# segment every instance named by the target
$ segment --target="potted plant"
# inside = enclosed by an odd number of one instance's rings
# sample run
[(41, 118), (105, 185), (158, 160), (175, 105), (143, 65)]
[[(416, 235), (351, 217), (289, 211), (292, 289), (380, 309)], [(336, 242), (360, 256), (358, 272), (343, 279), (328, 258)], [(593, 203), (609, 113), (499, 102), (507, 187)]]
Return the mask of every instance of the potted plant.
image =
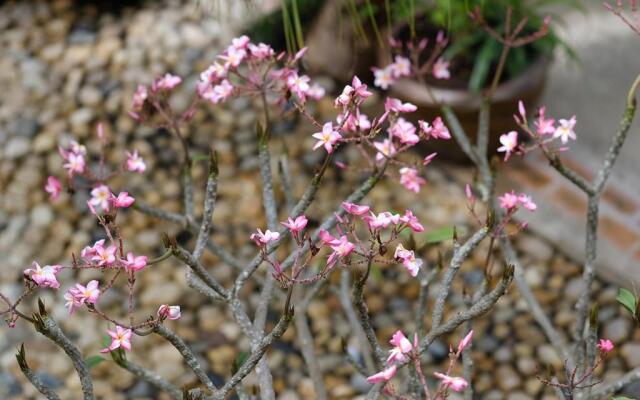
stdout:
[[(412, 76), (399, 78), (389, 88), (389, 95), (417, 105), (419, 110), (411, 116), (416, 120), (431, 120), (440, 113), (441, 104), (446, 104), (454, 110), (466, 132), (476, 132), (479, 109), (486, 92), (492, 85), (492, 80), (500, 61), (503, 45), (497, 36), (503, 33), (508, 24), (513, 31), (519, 22), (523, 24), (520, 35), (535, 35), (543, 31), (544, 35), (524, 45), (511, 48), (504, 61), (501, 77), (495, 85), (492, 97), (491, 135), (490, 146), (496, 147), (499, 135), (513, 128), (513, 111), (520, 99), (529, 104), (536, 104), (543, 91), (547, 69), (554, 49), (559, 45), (564, 45), (552, 29), (547, 26), (541, 3), (573, 3), (568, 1), (476, 0), (457, 1), (437, 0), (420, 8), (411, 9), (409, 15), (401, 9), (394, 14), (401, 17), (386, 33), (396, 43), (428, 43), (435, 46), (442, 45), (438, 61), (448, 73), (437, 77), (431, 74), (421, 83)], [(378, 63), (381, 67), (388, 66), (393, 60), (394, 53), (410, 58), (411, 46), (381, 48), (378, 55)], [(434, 143), (432, 147), (451, 160), (465, 160), (464, 156), (458, 148), (442, 142)], [(447, 36), (446, 46), (441, 35), (438, 41), (438, 34)]]

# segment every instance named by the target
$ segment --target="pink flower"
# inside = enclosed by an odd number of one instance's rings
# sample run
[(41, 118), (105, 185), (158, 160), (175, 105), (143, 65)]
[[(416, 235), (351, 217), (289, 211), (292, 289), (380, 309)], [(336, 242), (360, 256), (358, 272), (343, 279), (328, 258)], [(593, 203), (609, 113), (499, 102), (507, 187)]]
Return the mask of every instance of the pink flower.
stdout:
[(207, 88), (202, 95), (204, 99), (208, 100), (214, 104), (224, 101), (232, 95), (234, 88), (228, 80), (224, 79), (219, 84), (212, 87)]
[(337, 107), (341, 105), (341, 106), (346, 107), (351, 101), (354, 90), (352, 86), (348, 85), (346, 85), (340, 95), (335, 99), (334, 104)]
[(534, 123), (536, 127), (536, 131), (540, 136), (548, 135), (552, 135), (556, 130), (555, 125), (555, 121), (553, 118), (545, 119), (545, 107), (540, 107), (538, 117)]
[[(97, 302), (100, 292), (98, 288), (99, 284), (97, 280), (92, 280), (85, 286), (80, 284), (76, 284), (76, 286), (69, 289), (68, 293), (72, 296), (73, 306), (79, 306), (86, 303), (89, 304), (94, 304)], [(68, 299), (66, 295), (64, 299)]]
[(321, 99), (325, 94), (325, 89), (321, 86), (317, 84), (312, 84), (308, 91), (306, 93), (307, 96), (312, 99), (317, 100)]
[(294, 219), (290, 217), (289, 217), (287, 222), (281, 222), (282, 225), (286, 227), (292, 232), (297, 233), (303, 230), (306, 226), (308, 222), (308, 220), (304, 215), (300, 215)]
[(58, 289), (60, 285), (57, 280), (56, 275), (63, 266), (57, 265), (46, 265), (42, 268), (35, 260), (32, 264), (32, 268), (24, 270), (24, 275), (29, 277), (38, 287), (44, 288), (49, 287), (54, 289)]
[(400, 183), (406, 188), (416, 193), (420, 193), (420, 187), (426, 184), (426, 180), (419, 176), (417, 170), (413, 168), (404, 167), (399, 170), (400, 174)]
[(437, 372), (433, 373), (437, 378), (441, 380), (445, 387), (450, 388), (456, 392), (462, 391), (468, 387), (468, 382), (464, 378), (460, 377), (453, 377)]
[(333, 251), (329, 256), (327, 263), (328, 267), (334, 265), (338, 259), (346, 257), (355, 249), (355, 245), (347, 240), (347, 237), (343, 235), (339, 238), (329, 243), (329, 245)]
[(225, 68), (229, 69), (231, 67), (238, 67), (241, 62), (243, 61), (247, 54), (246, 50), (243, 48), (237, 48), (232, 45), (229, 46), (225, 52), (225, 55), (221, 55), (220, 58), (226, 61)]
[(450, 77), (449, 66), (449, 62), (441, 57), (433, 64), (432, 72), (433, 76), (437, 79), (449, 79)]
[(200, 74), (200, 82), (204, 85), (205, 89), (209, 83), (216, 82), (227, 77), (228, 70), (226, 64), (224, 65), (217, 62), (212, 63), (207, 69)]
[(411, 64), (408, 58), (397, 55), (394, 60), (396, 61), (391, 65), (392, 74), (396, 78), (405, 76), (409, 76), (411, 73)]
[(471, 342), (473, 335), (473, 330), (472, 330), (459, 342), (457, 350), (457, 354), (461, 354), (464, 350)]
[(342, 114), (338, 115), (337, 120), (338, 125), (342, 125), (345, 131), (355, 132), (359, 130), (367, 130), (371, 128), (371, 123), (366, 115), (357, 111), (357, 115), (349, 113), (346, 121), (342, 124), (344, 117)]
[(264, 43), (260, 43), (256, 45), (252, 43), (248, 43), (248, 49), (252, 56), (259, 60), (265, 59), (274, 56), (274, 51), (272, 47)]
[(423, 226), (419, 221), (417, 217), (415, 216), (411, 210), (406, 210), (404, 216), (400, 217), (400, 221), (407, 224), (413, 231), (417, 233), (425, 231)]
[(117, 325), (115, 331), (107, 330), (108, 335), (112, 338), (111, 344), (106, 348), (99, 351), (102, 353), (107, 353), (117, 349), (122, 348), (128, 351), (132, 350), (131, 349), (131, 341), (132, 333), (131, 329), (126, 329)]
[(142, 157), (139, 155), (137, 150), (134, 150), (133, 153), (126, 151), (125, 153), (127, 157), (127, 161), (126, 162), (128, 171), (135, 172), (143, 173), (146, 169), (146, 165)]
[(370, 229), (375, 230), (382, 228), (387, 228), (392, 222), (391, 213), (387, 212), (383, 212), (375, 215), (372, 211), (370, 215), (363, 218), (367, 223)]
[(500, 207), (505, 209), (508, 211), (513, 209), (518, 205), (519, 199), (517, 195), (512, 191), (513, 192), (508, 192), (499, 197), (500, 205)]
[(394, 254), (394, 258), (401, 260), (404, 266), (412, 277), (416, 277), (418, 273), (420, 268), (423, 264), (423, 261), (420, 259), (415, 257), (414, 251), (405, 249), (402, 244), (398, 244)]
[(395, 80), (393, 72), (394, 68), (390, 65), (382, 69), (377, 68), (373, 69), (374, 75), (374, 85), (384, 90), (388, 89), (391, 84), (395, 83)]
[(342, 208), (347, 212), (350, 214), (359, 216), (367, 213), (370, 209), (370, 207), (365, 205), (359, 205), (352, 203), (347, 202), (343, 202), (342, 204)]
[(252, 240), (260, 247), (264, 246), (269, 243), (278, 240), (281, 235), (277, 232), (273, 232), (267, 229), (264, 233), (259, 229), (257, 229), (257, 233), (251, 234), (250, 239)]
[(94, 207), (99, 207), (105, 211), (109, 211), (109, 205), (111, 196), (112, 198), (112, 193), (106, 185), (100, 185), (91, 190), (91, 194), (92, 198), (88, 202)]
[(110, 201), (113, 205), (114, 207), (119, 208), (126, 208), (132, 205), (135, 201), (133, 197), (128, 195), (128, 192), (120, 192), (117, 197), (115, 195), (111, 194)]
[(531, 197), (523, 193), (521, 193), (518, 197), (518, 201), (522, 206), (530, 211), (534, 211), (537, 209), (537, 205), (532, 201)]
[(152, 89), (155, 90), (163, 89), (166, 90), (170, 90), (179, 85), (182, 81), (180, 77), (169, 73), (166, 73), (163, 77), (154, 82)]
[(392, 365), (382, 371), (370, 376), (366, 378), (367, 382), (373, 384), (381, 382), (386, 382), (390, 380), (396, 373), (397, 369), (396, 365)]
[(380, 162), (384, 160), (389, 157), (393, 157), (396, 153), (396, 149), (393, 143), (390, 139), (386, 139), (381, 142), (374, 142), (374, 146), (378, 151), (376, 155), (376, 161)]
[(414, 145), (418, 143), (420, 139), (418, 135), (415, 134), (416, 130), (415, 126), (409, 122), (402, 118), (398, 118), (391, 126), (389, 130), (390, 134), (399, 138), (401, 143), (410, 145)]
[(235, 38), (232, 39), (232, 44), (230, 45), (234, 48), (238, 49), (242, 49), (247, 48), (250, 42), (250, 38), (246, 35), (242, 35), (242, 36)]
[(332, 122), (328, 122), (323, 125), (322, 132), (313, 133), (312, 137), (319, 140), (314, 146), (313, 149), (315, 150), (319, 148), (319, 147), (323, 147), (329, 154), (333, 152), (333, 146), (343, 137), (337, 131), (333, 130)]
[(136, 112), (142, 111), (144, 104), (148, 97), (148, 91), (146, 86), (142, 85), (138, 85), (136, 90), (133, 95), (132, 102), (132, 109)]
[(414, 104), (410, 103), (404, 103), (400, 100), (395, 98), (387, 97), (384, 104), (385, 108), (385, 111), (390, 112), (404, 113), (408, 113), (413, 112), (417, 110), (417, 108)]
[(85, 166), (85, 160), (82, 154), (70, 152), (65, 158), (67, 162), (62, 166), (69, 171), (69, 175), (77, 174), (81, 174), (84, 170)]
[(354, 97), (357, 97), (363, 100), (371, 96), (373, 94), (368, 89), (367, 85), (362, 83), (360, 79), (356, 76), (355, 75), (352, 79), (352, 83), (351, 85), (353, 89), (353, 93)]
[(99, 248), (103, 248), (105, 240), (103, 239), (96, 241), (93, 246), (86, 246), (81, 252), (81, 257), (85, 259), (89, 260), (94, 256), (97, 254), (97, 249)]
[(474, 195), (470, 185), (466, 183), (465, 188), (465, 194), (467, 198), (470, 202), (474, 202), (475, 200), (475, 195)]
[(62, 191), (62, 187), (60, 181), (56, 178), (54, 176), (50, 176), (47, 178), (47, 182), (44, 188), (47, 193), (49, 193), (50, 199), (52, 200), (56, 200), (59, 196)]
[(560, 138), (562, 143), (565, 144), (567, 143), (569, 139), (576, 140), (576, 135), (574, 129), (576, 122), (576, 117), (572, 116), (569, 120), (563, 119), (559, 119), (559, 125), (556, 129), (553, 135), (554, 138)]
[(506, 162), (517, 147), (518, 143), (518, 133), (515, 131), (511, 131), (507, 133), (500, 136), (499, 141), (503, 145), (496, 150), (499, 152), (504, 152), (505, 154), (504, 159)]
[(127, 259), (123, 261), (124, 266), (126, 270), (131, 271), (138, 271), (144, 268), (147, 264), (148, 256), (135, 256), (133, 252), (127, 252)]
[(411, 343), (405, 336), (402, 331), (398, 330), (393, 334), (392, 338), (389, 343), (395, 346), (390, 350), (390, 354), (387, 360), (387, 365), (395, 362), (403, 362), (407, 359), (405, 354), (410, 352), (413, 347)]
[(116, 259), (116, 255), (117, 247), (112, 245), (107, 247), (100, 246), (94, 248), (95, 252), (95, 255), (93, 255), (92, 260), (97, 262), (97, 266), (105, 266), (110, 265), (114, 263)]
[(607, 339), (600, 339), (597, 345), (600, 351), (605, 354), (610, 352), (614, 349), (614, 345), (611, 340)]
[(420, 119), (418, 122), (420, 129), (425, 135), (427, 139), (431, 138), (438, 139), (442, 139), (447, 140), (451, 138), (450, 132), (444, 123), (441, 117), (436, 117), (433, 121), (432, 125)]
[(157, 315), (162, 318), (167, 318), (171, 320), (176, 320), (180, 318), (181, 317), (181, 313), (180, 306), (171, 306), (164, 304), (159, 307), (159, 308), (157, 312)]
[(306, 98), (306, 93), (309, 91), (310, 87), (309, 83), (310, 79), (309, 77), (305, 75), (299, 76), (296, 72), (292, 72), (287, 79), (287, 86), (300, 100), (304, 102)]
[(323, 245), (328, 245), (334, 242), (338, 242), (338, 239), (333, 236), (328, 232), (326, 230), (322, 229), (319, 233), (319, 237), (322, 242)]

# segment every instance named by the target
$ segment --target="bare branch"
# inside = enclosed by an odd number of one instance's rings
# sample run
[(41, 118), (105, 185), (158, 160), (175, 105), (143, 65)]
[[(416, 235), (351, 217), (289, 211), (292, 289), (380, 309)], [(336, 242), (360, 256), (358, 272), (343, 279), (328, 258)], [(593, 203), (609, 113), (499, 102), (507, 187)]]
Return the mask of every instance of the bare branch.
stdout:
[(16, 357), (19, 367), (25, 376), (34, 387), (43, 395), (49, 400), (60, 400), (60, 398), (55, 391), (44, 383), (29, 367), (26, 361), (26, 356), (24, 346), (22, 343)]
[(379, 369), (384, 365), (386, 358), (385, 354), (377, 339), (375, 332), (370, 322), (369, 313), (368, 308), (364, 300), (363, 294), (365, 285), (369, 275), (372, 262), (372, 258), (370, 258), (367, 263), (367, 267), (362, 276), (355, 280), (353, 291), (353, 300), (359, 319), (360, 324), (365, 333), (367, 340), (377, 359), (376, 367)]
[(125, 359), (115, 361), (121, 367), (132, 373), (134, 375), (146, 381), (161, 390), (169, 394), (170, 397), (175, 400), (183, 400), (183, 395), (182, 391), (155, 372), (145, 368), (130, 361)]
[(614, 381), (600, 386), (595, 390), (593, 392), (591, 396), (586, 398), (590, 399), (597, 400), (605, 398), (621, 389), (627, 385), (633, 382), (640, 380), (640, 368), (635, 368), (625, 374), (621, 377)]
[(219, 283), (213, 277), (204, 267), (200, 262), (193, 257), (190, 253), (174, 242), (169, 244), (169, 247), (175, 256), (183, 262), (205, 283), (221, 296), (227, 300), (229, 297), (229, 292)]
[(217, 157), (215, 153), (212, 153), (210, 157), (209, 173), (206, 188), (202, 219), (193, 253), (194, 259), (200, 259), (209, 238), (209, 233), (210, 229), (217, 196), (217, 188), (218, 176)]

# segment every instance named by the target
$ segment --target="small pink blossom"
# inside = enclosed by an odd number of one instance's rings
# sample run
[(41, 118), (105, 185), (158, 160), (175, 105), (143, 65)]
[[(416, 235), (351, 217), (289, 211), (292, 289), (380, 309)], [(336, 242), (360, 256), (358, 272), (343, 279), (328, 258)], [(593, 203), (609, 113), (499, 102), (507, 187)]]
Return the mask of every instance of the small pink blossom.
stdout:
[(127, 208), (132, 205), (135, 201), (135, 199), (131, 196), (129, 196), (128, 192), (121, 192), (116, 196), (112, 194), (111, 193), (110, 201), (115, 208)]
[(360, 79), (356, 76), (355, 75), (352, 79), (352, 83), (351, 85), (353, 89), (353, 93), (354, 97), (358, 97), (359, 99), (363, 100), (371, 96), (372, 94), (373, 93), (368, 90), (368, 86), (366, 84), (362, 83)]
[(203, 98), (215, 104), (225, 101), (228, 98), (233, 94), (234, 88), (228, 80), (224, 79), (217, 85), (207, 88), (202, 95)]
[(572, 116), (569, 120), (561, 119), (558, 121), (559, 125), (556, 129), (553, 135), (554, 139), (559, 137), (562, 143), (565, 144), (567, 143), (569, 139), (576, 140), (576, 135), (574, 129), (576, 122), (576, 117)]
[(120, 326), (116, 326), (115, 331), (111, 330), (107, 330), (108, 335), (112, 338), (111, 344), (106, 348), (99, 351), (102, 353), (106, 353), (110, 352), (119, 348), (129, 351), (131, 350), (131, 340), (133, 332), (129, 329), (126, 329)]
[(600, 339), (597, 345), (600, 351), (605, 354), (610, 352), (614, 349), (614, 345), (611, 340), (607, 339)]
[(35, 260), (32, 264), (32, 268), (24, 270), (24, 275), (29, 277), (38, 287), (44, 288), (49, 287), (54, 289), (58, 289), (60, 285), (57, 280), (56, 275), (63, 266), (57, 265), (46, 265), (42, 268)]
[(395, 84), (395, 79), (393, 75), (393, 67), (390, 65), (386, 67), (381, 69), (377, 68), (373, 69), (374, 75), (374, 85), (384, 90), (388, 89), (394, 82)]
[(146, 169), (146, 165), (142, 157), (139, 155), (137, 150), (135, 150), (131, 153), (127, 151), (125, 153), (127, 157), (126, 163), (128, 171), (135, 172), (143, 173)]
[(147, 264), (148, 256), (135, 256), (133, 252), (128, 252), (126, 260), (123, 260), (123, 263), (126, 270), (131, 271), (138, 271), (144, 268)]
[(296, 72), (292, 72), (287, 79), (287, 86), (303, 103), (306, 99), (306, 95), (310, 88), (309, 84), (310, 78), (305, 75), (299, 76)]
[(95, 255), (92, 256), (92, 260), (97, 262), (98, 266), (106, 266), (110, 265), (114, 263), (116, 259), (116, 255), (117, 247), (112, 245), (105, 248), (104, 246), (95, 247)]
[(105, 211), (109, 211), (110, 198), (112, 197), (112, 193), (106, 185), (100, 185), (91, 190), (91, 198), (89, 202), (92, 206), (101, 208)]
[(65, 158), (67, 162), (62, 166), (69, 171), (69, 175), (70, 175), (83, 173), (85, 168), (85, 162), (84, 155), (77, 153), (71, 152)]
[(97, 280), (92, 280), (85, 286), (78, 284), (68, 290), (64, 297), (67, 301), (66, 305), (69, 309), (69, 313), (73, 313), (74, 307), (79, 307), (84, 304), (94, 304), (97, 302), (100, 292), (98, 288), (99, 284)]
[(405, 249), (402, 244), (398, 244), (395, 251), (394, 256), (397, 259), (401, 260), (404, 266), (412, 277), (416, 277), (423, 263), (422, 259), (416, 258), (414, 251)]
[(171, 306), (164, 304), (159, 307), (159, 308), (157, 312), (158, 317), (165, 318), (167, 318), (171, 320), (176, 320), (180, 318), (181, 317), (181, 313), (180, 306)]
[(317, 84), (312, 84), (309, 89), (306, 93), (307, 97), (312, 98), (310, 99), (318, 100), (325, 96), (325, 89), (321, 86)]
[(370, 129), (372, 125), (368, 118), (365, 114), (358, 111), (356, 115), (349, 113), (347, 118), (343, 125), (344, 116), (342, 114), (338, 115), (337, 120), (338, 125), (341, 125), (345, 131), (354, 132), (361, 130), (366, 130)]
[(164, 89), (165, 90), (170, 90), (179, 85), (183, 80), (178, 76), (170, 74), (171, 73), (166, 73), (163, 77), (154, 82), (153, 89), (156, 90)]
[(354, 90), (352, 86), (348, 85), (346, 85), (340, 95), (335, 99), (334, 103), (336, 107), (341, 106), (346, 107), (351, 101)]
[(402, 103), (402, 101), (396, 98), (387, 97), (384, 104), (385, 108), (385, 111), (390, 112), (404, 113), (408, 113), (413, 112), (417, 110), (417, 108), (414, 104), (410, 103)]
[(228, 69), (232, 67), (238, 67), (242, 61), (243, 61), (247, 54), (246, 50), (243, 48), (238, 48), (232, 45), (227, 48), (224, 55), (218, 56), (222, 59), (226, 61), (225, 66)]
[(132, 102), (132, 109), (136, 112), (142, 111), (144, 104), (148, 97), (148, 91), (146, 86), (142, 85), (138, 85), (136, 90), (133, 95)]
[(437, 79), (450, 79), (449, 62), (441, 57), (434, 63), (432, 70), (433, 76)]
[(367, 382), (373, 384), (381, 382), (386, 382), (390, 380), (396, 373), (397, 369), (396, 365), (394, 364), (380, 372), (377, 373), (366, 378)]
[(444, 123), (441, 117), (436, 117), (433, 121), (431, 125), (425, 121), (421, 120), (418, 121), (420, 129), (425, 135), (427, 139), (431, 138), (448, 140), (452, 138), (448, 129)]
[(395, 60), (393, 64), (391, 64), (391, 70), (394, 77), (395, 78), (403, 77), (411, 75), (411, 63), (408, 58), (397, 55), (394, 60)]
[(508, 192), (503, 194), (503, 195), (498, 198), (500, 202), (500, 207), (505, 209), (509, 211), (513, 209), (518, 205), (519, 201), (518, 195), (517, 195), (512, 191), (513, 192)]
[(410, 352), (413, 347), (410, 341), (405, 336), (402, 331), (398, 330), (393, 334), (392, 339), (388, 342), (394, 346), (389, 352), (390, 354), (387, 360), (387, 365), (395, 362), (404, 362), (408, 358), (404, 355)]
[(540, 107), (537, 120), (534, 122), (536, 129), (537, 134), (543, 136), (548, 135), (552, 135), (556, 131), (555, 124), (555, 120), (552, 118), (545, 118), (545, 106)]
[(232, 39), (232, 41), (231, 46), (237, 49), (243, 49), (247, 48), (250, 43), (250, 38), (246, 35), (242, 35), (242, 36), (235, 38)]
[(251, 234), (250, 239), (254, 241), (258, 246), (262, 247), (271, 242), (278, 240), (280, 236), (279, 232), (273, 232), (267, 229), (263, 232), (259, 229), (257, 229), (257, 233)]
[(453, 377), (437, 372), (433, 373), (437, 378), (441, 380), (443, 385), (457, 392), (461, 392), (468, 387), (468, 382), (464, 378), (460, 377)]
[(390, 127), (389, 131), (392, 136), (398, 137), (401, 143), (409, 145), (414, 145), (418, 143), (420, 139), (418, 135), (415, 134), (416, 130), (415, 126), (411, 123), (402, 118), (398, 118)]
[(503, 145), (496, 150), (499, 152), (505, 152), (504, 160), (507, 161), (513, 152), (514, 152), (518, 145), (518, 133), (515, 131), (511, 131), (507, 133), (500, 136), (499, 141)]
[(44, 188), (45, 190), (49, 195), (51, 200), (56, 200), (62, 192), (62, 188), (61, 184), (59, 180), (53, 176), (49, 176), (47, 179), (47, 182)]
[(532, 201), (531, 197), (523, 193), (521, 193), (518, 197), (518, 201), (522, 206), (530, 211), (534, 211), (537, 209), (537, 205)]
[(474, 195), (470, 185), (466, 183), (465, 188), (465, 194), (467, 198), (470, 202), (474, 202), (475, 200), (475, 195)]
[(211, 82), (216, 82), (227, 77), (228, 71), (226, 63), (225, 65), (215, 62), (204, 71), (200, 75), (200, 81), (205, 89)]
[(308, 222), (308, 220), (304, 215), (300, 215), (294, 219), (290, 217), (288, 218), (287, 222), (281, 222), (282, 225), (286, 227), (292, 232), (297, 233), (303, 230), (306, 226)]
[(322, 242), (323, 245), (328, 245), (332, 243), (337, 241), (338, 239), (333, 236), (328, 232), (326, 230), (322, 229), (319, 233), (319, 237)]
[(378, 213), (377, 215), (372, 212), (371, 211), (370, 215), (363, 218), (368, 225), (370, 229), (375, 230), (382, 228), (387, 228), (392, 222), (391, 213), (387, 212)]
[(426, 180), (419, 176), (417, 169), (406, 167), (404, 167), (399, 170), (400, 174), (400, 182), (403, 186), (409, 190), (413, 191), (415, 193), (419, 193), (421, 186), (426, 185)]
[(348, 256), (355, 249), (355, 245), (348, 241), (347, 237), (343, 235), (338, 239), (332, 241), (329, 245), (333, 251), (329, 256), (327, 263), (328, 267), (334, 265), (339, 258), (343, 258)]
[(473, 335), (474, 331), (470, 330), (466, 336), (459, 342), (457, 350), (457, 354), (461, 354), (464, 350), (471, 342)]
[(365, 214), (370, 211), (370, 207), (365, 205), (360, 205), (352, 203), (347, 202), (343, 202), (342, 204), (342, 208), (347, 212), (350, 214), (359, 216)]
[(417, 217), (415, 216), (411, 210), (406, 210), (404, 216), (400, 217), (400, 221), (407, 224), (410, 228), (412, 230), (417, 233), (425, 231), (423, 226), (419, 221)]
[(274, 55), (274, 51), (272, 47), (264, 43), (260, 43), (256, 45), (250, 42), (247, 47), (252, 56), (259, 60), (261, 60), (272, 57)]
[(386, 139), (381, 142), (374, 142), (374, 146), (378, 151), (376, 155), (376, 161), (380, 162), (384, 160), (389, 157), (393, 157), (396, 153), (396, 149), (393, 143), (390, 139)]
[(317, 132), (312, 135), (313, 138), (318, 139), (318, 142), (314, 145), (313, 149), (315, 150), (322, 146), (330, 155), (333, 151), (333, 147), (342, 137), (338, 132), (334, 130), (332, 122), (328, 122), (323, 125), (322, 132)]

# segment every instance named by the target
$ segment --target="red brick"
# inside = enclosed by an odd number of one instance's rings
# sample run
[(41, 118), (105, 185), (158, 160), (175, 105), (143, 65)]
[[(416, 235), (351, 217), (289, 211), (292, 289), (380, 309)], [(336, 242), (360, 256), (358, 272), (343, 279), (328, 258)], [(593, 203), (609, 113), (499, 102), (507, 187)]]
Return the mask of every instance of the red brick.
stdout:
[(622, 213), (629, 214), (633, 214), (638, 210), (638, 206), (637, 202), (625, 193), (618, 189), (614, 187), (608, 187), (604, 192), (602, 197), (604, 202), (612, 206)]
[(635, 231), (623, 224), (607, 216), (601, 216), (599, 223), (599, 230), (603, 238), (611, 242), (619, 248), (625, 250), (629, 248), (640, 241), (640, 235)]
[(554, 201), (563, 211), (567, 211), (581, 217), (586, 218), (587, 204), (587, 200), (585, 195), (570, 189), (565, 186), (561, 186), (553, 192), (552, 197)]

